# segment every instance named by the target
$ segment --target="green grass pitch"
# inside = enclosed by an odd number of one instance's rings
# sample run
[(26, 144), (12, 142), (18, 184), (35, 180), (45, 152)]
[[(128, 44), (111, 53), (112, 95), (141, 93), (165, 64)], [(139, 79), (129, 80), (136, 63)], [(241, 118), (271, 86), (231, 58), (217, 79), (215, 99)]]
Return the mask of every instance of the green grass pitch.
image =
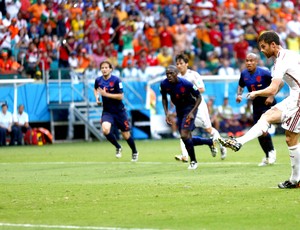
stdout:
[(256, 139), (248, 143), (238, 152), (229, 151), (226, 160), (222, 161), (219, 154), (213, 159), (207, 146), (197, 146), (196, 151), (199, 167), (195, 172), (187, 170), (188, 164), (174, 161), (174, 155), (179, 153), (179, 140), (135, 141), (140, 153), (139, 161), (135, 163), (130, 162), (131, 154), (127, 142), (121, 141), (124, 156), (120, 159), (115, 159), (115, 148), (107, 142), (77, 143), (66, 143), (43, 146), (6, 147), (0, 149), (0, 229), (86, 229), (214, 229), (297, 229), (300, 225), (300, 189), (281, 190), (276, 187), (278, 183), (290, 178), (290, 162), (284, 136), (277, 136), (273, 138), (277, 153), (277, 162), (274, 166), (262, 167), (257, 166), (263, 157), (263, 153)]

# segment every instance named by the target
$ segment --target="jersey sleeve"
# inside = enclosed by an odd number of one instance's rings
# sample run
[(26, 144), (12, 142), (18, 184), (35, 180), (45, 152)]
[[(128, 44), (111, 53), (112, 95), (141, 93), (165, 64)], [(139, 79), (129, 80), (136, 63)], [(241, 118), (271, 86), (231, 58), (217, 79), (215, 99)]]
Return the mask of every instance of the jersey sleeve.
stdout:
[(123, 93), (123, 85), (121, 79), (116, 77), (115, 83), (116, 91), (119, 93)]
[(194, 85), (190, 83), (189, 86), (191, 93), (193, 96), (198, 97), (200, 93), (196, 85)]
[(201, 76), (198, 72), (194, 71), (194, 80), (195, 78), (194, 83), (196, 85), (198, 89), (200, 88), (204, 88), (205, 90), (205, 86), (203, 80)]
[(99, 79), (100, 78), (96, 78), (95, 81), (94, 85), (94, 89), (97, 89), (99, 86), (98, 87)]
[(238, 84), (241, 88), (244, 88), (245, 86), (244, 76), (244, 72), (242, 71), (240, 75), (240, 78)]
[(160, 92), (162, 95), (166, 95), (165, 86), (164, 88), (163, 80), (160, 85), (160, 89), (159, 87)]

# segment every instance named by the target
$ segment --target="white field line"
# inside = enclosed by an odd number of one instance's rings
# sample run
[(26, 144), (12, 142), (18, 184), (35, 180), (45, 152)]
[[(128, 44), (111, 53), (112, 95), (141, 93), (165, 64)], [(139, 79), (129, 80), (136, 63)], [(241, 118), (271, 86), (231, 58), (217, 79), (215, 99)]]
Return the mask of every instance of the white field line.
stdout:
[[(159, 165), (163, 164), (172, 165), (177, 165), (181, 163), (179, 162), (1, 162), (0, 165), (17, 165), (15, 164), (24, 165), (73, 165), (103, 165), (110, 164), (123, 165), (130, 164)], [(198, 162), (198, 165), (257, 165), (257, 163), (253, 162), (226, 162), (222, 161), (224, 162)], [(277, 163), (274, 165), (282, 165), (282, 163)]]
[(89, 226), (81, 226), (63, 225), (55, 225), (37, 224), (23, 224), (5, 223), (1, 223), (0, 221), (0, 228), (1, 226), (5, 227), (9, 227), (29, 228), (42, 228), (46, 229), (50, 228), (61, 229), (76, 229), (95, 230), (156, 230), (158, 229), (154, 229), (136, 228), (129, 228), (111, 227), (107, 227)]

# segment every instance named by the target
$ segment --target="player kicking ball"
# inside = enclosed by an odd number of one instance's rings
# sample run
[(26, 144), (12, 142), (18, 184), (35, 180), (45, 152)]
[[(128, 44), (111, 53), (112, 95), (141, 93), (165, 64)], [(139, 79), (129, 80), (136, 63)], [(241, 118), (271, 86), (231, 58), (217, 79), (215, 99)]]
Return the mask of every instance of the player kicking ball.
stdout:
[(299, 101), (300, 95), (300, 55), (296, 52), (285, 49), (280, 46), (280, 39), (277, 33), (273, 31), (266, 31), (261, 34), (258, 39), (258, 44), (261, 51), (267, 58), (273, 57), (275, 60), (272, 71), (272, 81), (270, 85), (264, 89), (253, 91), (248, 94), (248, 98), (252, 100), (259, 96), (264, 97), (275, 96), (282, 85), (283, 81), (286, 82), (290, 90), (290, 95), (282, 101), (265, 112), (258, 121), (244, 136), (235, 139), (231, 138), (227, 139), (219, 138), (219, 141), (226, 147), (228, 147), (235, 151), (239, 151), (243, 145), (249, 141), (262, 135), (267, 132), (271, 124), (276, 123), (280, 123), (285, 130), (286, 141), (290, 157), (292, 171), (289, 179), (278, 184), (278, 188), (285, 189), (300, 188), (300, 148), (299, 144), (300, 122), (300, 105)]

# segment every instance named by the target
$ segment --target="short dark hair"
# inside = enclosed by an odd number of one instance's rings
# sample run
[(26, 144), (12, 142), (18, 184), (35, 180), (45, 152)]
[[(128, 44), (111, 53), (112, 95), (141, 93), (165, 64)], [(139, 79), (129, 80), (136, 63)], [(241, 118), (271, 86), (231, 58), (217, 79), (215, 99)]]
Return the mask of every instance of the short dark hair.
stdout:
[(2, 109), (5, 105), (8, 109), (8, 107), (7, 103), (4, 103), (1, 105), (1, 107)]
[(178, 73), (178, 71), (177, 67), (173, 65), (169, 65), (166, 69), (166, 72), (171, 71), (175, 73)]
[(271, 44), (273, 41), (276, 45), (280, 45), (280, 39), (277, 33), (273, 31), (264, 31), (266, 32), (262, 32), (260, 36), (258, 37), (257, 41), (259, 44), (262, 40), (263, 41), (268, 44)]
[(100, 68), (101, 70), (101, 66), (104, 64), (108, 64), (111, 69), (113, 69), (113, 65), (111, 64), (112, 63), (107, 60), (105, 60), (101, 62), (99, 66), (100, 66)]
[(188, 63), (189, 60), (186, 54), (182, 53), (181, 53), (177, 55), (176, 55), (175, 59), (176, 63), (178, 60), (182, 60), (186, 63)]

